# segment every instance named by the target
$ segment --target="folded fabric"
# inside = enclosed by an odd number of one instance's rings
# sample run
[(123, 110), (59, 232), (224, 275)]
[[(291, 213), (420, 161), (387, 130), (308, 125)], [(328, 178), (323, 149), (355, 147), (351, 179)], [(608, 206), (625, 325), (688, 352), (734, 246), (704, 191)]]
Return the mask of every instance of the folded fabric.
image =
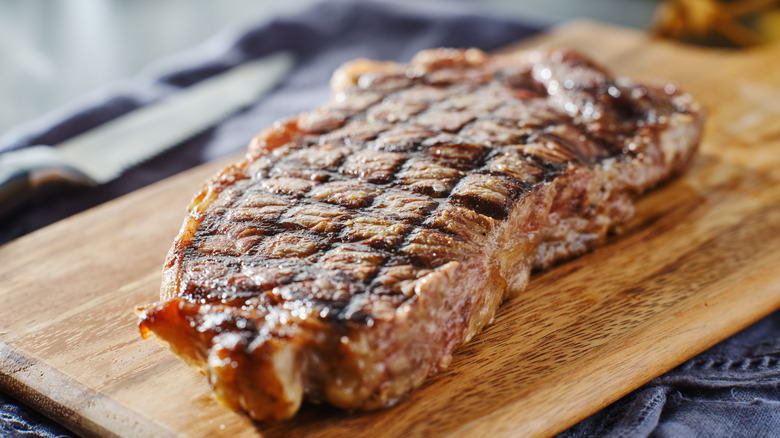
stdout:
[[(206, 161), (243, 150), (253, 135), (279, 118), (312, 108), (329, 99), (329, 74), (344, 61), (360, 57), (406, 61), (421, 49), (442, 46), (494, 49), (540, 31), (540, 27), (448, 4), (430, 3), (390, 3), (357, 0), (325, 2), (299, 13), (240, 30), (230, 30), (197, 48), (151, 67), (136, 79), (103, 91), (65, 113), (55, 113), (0, 137), (0, 152), (38, 144), (55, 144), (134, 109), (139, 108), (243, 62), (279, 50), (293, 51), (297, 59), (296, 67), (282, 85), (252, 106), (171, 150), (132, 169), (109, 184), (39, 201), (0, 223), (0, 244), (36, 229)], [(655, 380), (560, 435), (564, 437), (626, 436), (773, 436), (780, 428), (780, 312), (767, 317), (750, 328)], [(66, 431), (6, 396), (0, 395), (0, 436), (48, 437), (65, 435)]]
[(60, 426), (52, 422), (38, 413), (17, 402), (1, 393), (0, 394), (0, 436), (7, 438), (57, 438), (70, 436), (68, 431)]

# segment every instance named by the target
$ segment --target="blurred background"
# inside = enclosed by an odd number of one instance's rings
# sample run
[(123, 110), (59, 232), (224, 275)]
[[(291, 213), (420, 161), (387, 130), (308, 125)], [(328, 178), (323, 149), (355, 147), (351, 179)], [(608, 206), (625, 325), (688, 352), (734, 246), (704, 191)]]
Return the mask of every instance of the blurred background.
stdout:
[[(193, 47), (226, 29), (234, 29), (307, 7), (316, 0), (258, 1), (254, 0), (0, 0), (0, 135), (28, 121), (57, 109), (66, 110), (68, 105), (114, 83), (140, 74), (157, 60)], [(780, 24), (773, 0), (737, 0), (720, 2), (716, 0), (453, 0), (434, 2), (445, 8), (449, 6), (467, 7), (512, 17), (532, 24), (549, 25), (575, 18), (586, 18), (642, 29), (656, 28), (675, 37), (693, 39), (698, 43), (740, 46), (749, 45), (777, 34)], [(741, 22), (728, 23), (729, 15), (738, 18)]]

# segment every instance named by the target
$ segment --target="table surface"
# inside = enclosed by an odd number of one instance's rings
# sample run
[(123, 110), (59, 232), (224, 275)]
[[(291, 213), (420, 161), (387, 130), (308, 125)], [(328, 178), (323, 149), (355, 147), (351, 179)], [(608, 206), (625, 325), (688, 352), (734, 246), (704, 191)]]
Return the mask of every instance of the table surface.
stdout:
[[(136, 76), (157, 60), (196, 46), (224, 29), (260, 21), (299, 10), (313, 4), (315, 0), (256, 1), (252, 0), (166, 0), (153, 1), (91, 0), (69, 3), (39, 0), (0, 1), (0, 86), (0, 136), (29, 121), (69, 105), (118, 81)], [(533, 23), (550, 24), (574, 18), (590, 18), (605, 22), (640, 28), (649, 27), (658, 0), (627, 1), (623, 0), (550, 0), (543, 2), (532, 0), (440, 0), (443, 8), (458, 6), (512, 15)]]
[[(699, 50), (649, 39), (643, 33), (577, 23), (565, 25), (540, 39), (555, 46), (577, 48), (621, 73), (638, 79), (665, 78), (698, 96), (711, 116), (700, 156), (687, 174), (643, 199), (620, 240), (533, 279), (532, 292), (505, 303), (494, 324), (458, 352), (449, 368), (392, 410), (343, 417), (315, 409), (304, 410), (294, 423), (261, 426), (263, 435), (317, 434), (332, 436), (385, 433), (512, 435), (522, 426), (525, 435), (555, 433), (780, 306), (780, 243), (780, 179), (775, 95), (780, 79), (769, 66), (774, 65), (780, 45), (761, 50), (729, 53)], [(203, 378), (154, 343), (140, 340), (129, 307), (157, 295), (161, 258), (179, 223), (180, 209), (193, 189), (220, 164), (212, 162), (24, 237), (0, 248), (0, 297), (7, 304), (0, 309), (0, 357), (6, 357), (7, 390), (78, 431), (111, 430), (122, 436), (149, 436), (151, 432), (173, 430), (183, 435), (210, 436), (225, 425), (229, 432), (255, 434), (255, 426), (216, 404)], [(188, 414), (197, 410), (203, 414), (197, 421)], [(84, 277), (85, 265), (92, 274)]]

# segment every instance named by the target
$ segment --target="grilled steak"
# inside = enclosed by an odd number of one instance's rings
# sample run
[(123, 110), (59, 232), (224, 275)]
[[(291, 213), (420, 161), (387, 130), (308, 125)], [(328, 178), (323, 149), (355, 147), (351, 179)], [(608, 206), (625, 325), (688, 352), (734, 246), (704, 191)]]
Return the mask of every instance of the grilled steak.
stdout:
[(161, 301), (138, 310), (142, 335), (153, 334), (185, 361), (204, 371), (221, 402), (256, 419), (285, 419), (294, 415), (304, 399), (324, 401), (351, 411), (391, 406), (428, 376), (446, 367), (454, 351), (492, 320), (501, 301), (524, 291), (531, 271), (589, 250), (604, 242), (606, 234), (633, 215), (633, 200), (644, 191), (685, 167), (698, 145), (703, 117), (698, 103), (672, 86), (651, 87), (616, 78), (579, 53), (555, 51), (492, 56), (477, 50), (436, 49), (419, 53), (409, 65), (361, 60), (347, 64), (333, 75), (333, 100), (317, 110), (278, 122), (255, 138), (245, 158), (220, 172), (197, 194), (164, 266)]

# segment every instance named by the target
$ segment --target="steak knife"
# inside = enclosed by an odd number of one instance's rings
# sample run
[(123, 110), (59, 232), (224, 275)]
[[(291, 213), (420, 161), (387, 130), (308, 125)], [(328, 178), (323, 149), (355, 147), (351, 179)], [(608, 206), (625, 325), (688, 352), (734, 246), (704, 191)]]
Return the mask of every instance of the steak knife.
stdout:
[(108, 182), (118, 177), (127, 169), (166, 150), (211, 127), (231, 114), (250, 105), (264, 93), (272, 89), (291, 69), (294, 63), (293, 56), (286, 52), (280, 52), (249, 61), (225, 72), (204, 80), (160, 101), (135, 110), (54, 146), (38, 145), (0, 154), (0, 217), (5, 216), (46, 187), (61, 185), (96, 185)]

